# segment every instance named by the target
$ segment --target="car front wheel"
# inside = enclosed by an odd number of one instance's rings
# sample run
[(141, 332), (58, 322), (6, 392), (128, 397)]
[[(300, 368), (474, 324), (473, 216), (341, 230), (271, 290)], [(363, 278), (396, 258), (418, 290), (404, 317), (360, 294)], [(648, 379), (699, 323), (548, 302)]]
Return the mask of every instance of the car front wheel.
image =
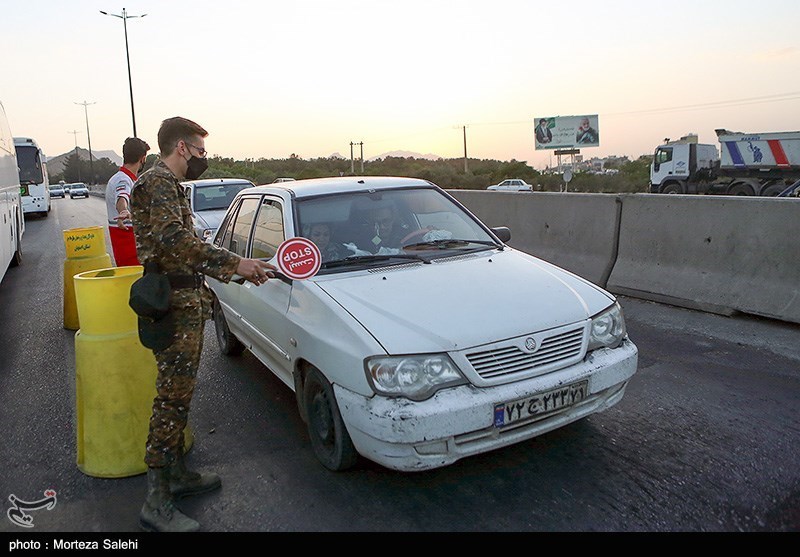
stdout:
[(212, 310), (217, 340), (220, 350), (224, 355), (235, 356), (239, 355), (244, 351), (245, 347), (233, 333), (229, 329), (220, 304), (215, 296)]
[(316, 457), (328, 469), (334, 471), (342, 471), (354, 466), (358, 460), (358, 454), (347, 431), (338, 408), (332, 386), (318, 369), (311, 369), (308, 373), (304, 383), (304, 401), (308, 422), (308, 430), (312, 447)]

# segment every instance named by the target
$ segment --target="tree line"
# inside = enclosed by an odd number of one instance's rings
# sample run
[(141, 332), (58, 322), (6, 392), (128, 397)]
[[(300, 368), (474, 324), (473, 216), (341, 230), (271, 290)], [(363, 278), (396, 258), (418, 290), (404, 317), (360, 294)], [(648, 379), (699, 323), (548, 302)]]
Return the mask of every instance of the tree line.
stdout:
[[(561, 191), (566, 187), (560, 174), (543, 173), (529, 166), (526, 161), (483, 159), (467, 159), (467, 169), (465, 173), (463, 158), (430, 160), (421, 158), (390, 156), (363, 163), (363, 176), (397, 176), (419, 178), (428, 180), (445, 189), (482, 189), (508, 178), (524, 179), (538, 191)], [(338, 157), (303, 159), (292, 153), (288, 158), (239, 160), (217, 156), (209, 158), (209, 166), (202, 178), (238, 178), (247, 179), (258, 185), (272, 183), (278, 178), (300, 179), (338, 176), (361, 175), (361, 161), (356, 161), (354, 168), (355, 172), (351, 172), (351, 161)], [(650, 156), (643, 156), (638, 159), (620, 163), (615, 167), (619, 172), (612, 175), (577, 172), (567, 187), (569, 192), (622, 193), (646, 192), (648, 188)], [(66, 159), (62, 173), (51, 176), (51, 181), (106, 183), (119, 168), (107, 158), (94, 160), (90, 168), (90, 162), (73, 154)], [(145, 168), (149, 168), (158, 157), (152, 153), (147, 159)], [(88, 180), (91, 172), (95, 180)]]

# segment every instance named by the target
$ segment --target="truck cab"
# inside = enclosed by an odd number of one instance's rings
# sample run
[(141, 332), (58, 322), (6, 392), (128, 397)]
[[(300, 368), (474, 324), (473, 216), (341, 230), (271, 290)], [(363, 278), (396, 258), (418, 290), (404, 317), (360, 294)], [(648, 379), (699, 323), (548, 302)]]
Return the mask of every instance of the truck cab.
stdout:
[[(707, 144), (700, 144), (685, 137), (678, 141), (665, 143), (656, 148), (650, 171), (650, 193), (671, 193), (675, 194), (698, 193), (698, 184), (713, 178), (715, 168), (720, 164), (716, 146)], [(688, 138), (696, 138), (695, 135)]]

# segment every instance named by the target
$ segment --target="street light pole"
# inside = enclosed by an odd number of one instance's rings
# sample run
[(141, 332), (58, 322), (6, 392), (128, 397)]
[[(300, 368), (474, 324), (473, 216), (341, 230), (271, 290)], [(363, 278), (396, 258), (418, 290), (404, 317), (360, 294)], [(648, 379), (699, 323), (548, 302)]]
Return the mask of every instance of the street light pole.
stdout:
[(123, 20), (127, 64), (127, 68), (129, 80), (129, 85), (131, 109), (133, 129), (133, 136), (137, 138), (134, 104), (130, 63), (129, 49), (128, 45), (127, 26), (126, 21), (130, 18), (144, 17), (148, 14), (136, 15), (128, 15), (124, 7), (121, 14), (113, 14), (100, 10), (100, 14), (116, 17)]
[(96, 104), (95, 102), (89, 103), (85, 101), (82, 103), (75, 102), (74, 104), (80, 105), (84, 106), (86, 122), (87, 132), (87, 137), (89, 153), (90, 171), (89, 183), (93, 184), (92, 180), (94, 180), (93, 163), (93, 158), (91, 146), (89, 127), (88, 114), (88, 105)]
[(80, 161), (78, 151), (77, 138), (77, 134), (82, 133), (76, 130), (72, 130), (74, 131), (68, 132), (66, 132), (74, 135), (75, 143), (75, 151), (76, 161), (78, 172), (78, 180), (80, 183), (81, 179), (80, 166)]

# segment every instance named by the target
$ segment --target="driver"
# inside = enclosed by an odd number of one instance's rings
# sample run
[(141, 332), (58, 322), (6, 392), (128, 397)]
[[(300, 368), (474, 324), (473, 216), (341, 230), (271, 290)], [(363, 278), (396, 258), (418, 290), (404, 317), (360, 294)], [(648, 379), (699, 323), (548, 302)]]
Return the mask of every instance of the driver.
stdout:
[(394, 203), (389, 200), (370, 201), (366, 200), (358, 200), (356, 220), (359, 224), (358, 237), (353, 241), (358, 250), (374, 254), (395, 254), (400, 252), (401, 242), (408, 234), (410, 229), (399, 222), (398, 212)]

